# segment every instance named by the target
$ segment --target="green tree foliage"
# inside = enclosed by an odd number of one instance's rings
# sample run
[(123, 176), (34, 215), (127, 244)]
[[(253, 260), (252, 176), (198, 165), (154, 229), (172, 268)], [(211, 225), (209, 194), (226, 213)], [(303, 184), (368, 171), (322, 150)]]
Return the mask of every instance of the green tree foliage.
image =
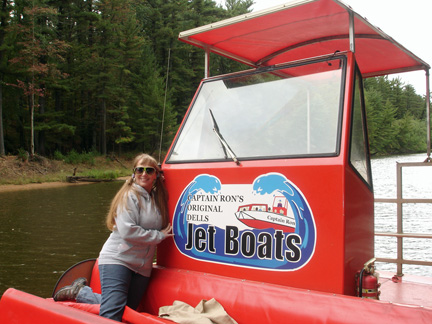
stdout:
[[(223, 7), (212, 0), (13, 0), (2, 0), (0, 7), (0, 155), (11, 154), (24, 150), (33, 153), (33, 141), (35, 153), (44, 155), (65, 154), (72, 151), (105, 153), (112, 152), (145, 151), (156, 155), (160, 148), (166, 151), (187, 109), (199, 83), (204, 76), (204, 51), (179, 41), (177, 36), (182, 31), (250, 12), (254, 0), (226, 0)], [(425, 102), (410, 85), (405, 85), (398, 79), (374, 78), (365, 81), (370, 135), (371, 151), (376, 154), (415, 152), (424, 148)], [(210, 76), (247, 69), (244, 65), (213, 54), (210, 58)]]
[(27, 3), (22, 1), (23, 6), (19, 7), (12, 18), (14, 22), (11, 26), (10, 30), (16, 36), (15, 50), (15, 54), (9, 61), (11, 68), (16, 79), (16, 83), (10, 84), (22, 90), (24, 106), (30, 111), (30, 153), (33, 157), (34, 151), (34, 139), (35, 131), (38, 131), (39, 138), (39, 148), (44, 154), (45, 140), (45, 131), (56, 128), (60, 125), (53, 125), (53, 119), (48, 117), (48, 120), (45, 119), (46, 107), (46, 96), (50, 95), (51, 90), (64, 75), (58, 68), (58, 63), (63, 60), (63, 56), (68, 46), (63, 42), (57, 39), (55, 29), (57, 15), (57, 11), (46, 3), (46, 1), (40, 0)]
[(383, 155), (388, 154), (425, 152), (427, 148), (426, 119), (425, 109), (426, 105), (425, 99), (415, 93), (414, 88), (410, 85), (405, 85), (398, 79), (389, 80), (387, 77), (379, 77), (365, 80), (365, 99), (367, 114), (370, 148), (371, 154), (379, 154)]
[[(78, 0), (74, 1), (58, 0), (4, 0), (1, 14), (7, 23), (0, 25), (0, 65), (3, 84), (9, 85), (2, 96), (5, 103), (0, 110), (6, 121), (1, 133), (5, 135), (5, 148), (0, 154), (15, 153), (21, 148), (33, 152), (33, 132), (35, 137), (35, 151), (40, 154), (52, 155), (56, 151), (66, 153), (74, 149), (79, 152), (98, 151), (105, 154), (109, 151), (132, 151), (137, 150), (155, 153), (162, 145), (162, 151), (167, 149), (188, 106), (191, 98), (203, 74), (204, 55), (201, 51), (178, 41), (178, 32), (229, 17), (227, 11), (210, 0)], [(30, 132), (34, 111), (35, 129)]]
[(252, 12), (251, 7), (253, 6), (254, 2), (253, 0), (226, 0), (225, 3), (226, 8), (230, 15), (231, 16), (235, 16), (243, 14), (247, 12)]
[(0, 7), (0, 156), (5, 155), (5, 147), (3, 121), (3, 84), (5, 81), (5, 74), (7, 70), (8, 66), (8, 44), (7, 37), (9, 34), (7, 30), (9, 23), (11, 9), (10, 1), (6, 0), (2, 0)]

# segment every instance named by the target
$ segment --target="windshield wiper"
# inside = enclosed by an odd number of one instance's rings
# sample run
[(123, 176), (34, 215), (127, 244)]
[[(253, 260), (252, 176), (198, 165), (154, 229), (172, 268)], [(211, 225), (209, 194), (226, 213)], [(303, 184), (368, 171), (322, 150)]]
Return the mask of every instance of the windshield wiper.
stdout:
[(209, 111), (213, 122), (213, 129), (220, 142), (222, 145), (224, 151), (225, 157), (225, 158), (229, 157), (227, 155), (227, 151), (233, 161), (238, 165), (240, 165), (240, 163), (237, 158), (235, 154), (231, 149), (228, 144), (225, 140), (220, 132), (218, 125), (211, 109), (209, 107)]

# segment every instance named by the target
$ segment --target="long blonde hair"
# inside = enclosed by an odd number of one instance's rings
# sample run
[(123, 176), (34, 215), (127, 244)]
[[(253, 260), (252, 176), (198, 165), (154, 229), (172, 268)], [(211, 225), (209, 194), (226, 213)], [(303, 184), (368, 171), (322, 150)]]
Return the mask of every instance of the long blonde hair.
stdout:
[[(153, 187), (151, 193), (155, 198), (155, 202), (162, 216), (162, 228), (165, 228), (169, 222), (167, 201), (168, 197), (167, 192), (163, 183), (163, 177), (161, 177), (161, 171), (155, 159), (147, 154), (140, 154), (134, 159), (133, 170), (138, 164), (147, 165), (155, 168), (158, 174)], [(123, 208), (126, 204), (128, 193), (132, 190), (138, 197), (138, 192), (132, 185), (134, 182), (134, 178), (132, 177), (127, 180), (114, 197), (111, 203), (109, 211), (106, 218), (106, 225), (111, 232), (116, 224), (115, 222), (118, 207)]]

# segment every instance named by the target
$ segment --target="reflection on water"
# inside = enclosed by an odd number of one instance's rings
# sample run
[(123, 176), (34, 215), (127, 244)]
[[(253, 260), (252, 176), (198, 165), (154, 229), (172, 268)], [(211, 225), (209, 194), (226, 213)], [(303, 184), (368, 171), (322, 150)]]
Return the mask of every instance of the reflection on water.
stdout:
[[(396, 162), (402, 163), (409, 162), (422, 162), (426, 159), (426, 154), (414, 154), (416, 155), (395, 156), (383, 158), (373, 159), (372, 164), (375, 198), (396, 198), (397, 193), (396, 188)], [(403, 182), (403, 198), (432, 198), (432, 166), (427, 167), (404, 167), (402, 176)], [(431, 204), (403, 204), (403, 231), (406, 233), (432, 233), (432, 208)], [(397, 232), (397, 216), (396, 204), (392, 203), (375, 203), (375, 232)], [(432, 240), (424, 239), (404, 238), (403, 258), (407, 260), (417, 260), (432, 261)], [(375, 242), (375, 257), (396, 258), (397, 242), (396, 238), (392, 237), (376, 237)], [(432, 276), (432, 266), (403, 265), (403, 272), (411, 274)], [(377, 269), (396, 272), (396, 264), (391, 264), (377, 263)]]
[[(112, 182), (75, 186), (67, 186), (62, 188), (24, 191), (20, 192), (0, 193), (0, 296), (7, 288), (11, 287), (43, 297), (50, 297), (55, 284), (62, 273), (72, 265), (85, 259), (97, 257), (99, 252), (109, 233), (104, 224), (104, 220), (112, 198), (123, 182)], [(395, 162), (421, 162), (426, 158), (425, 154), (372, 159), (372, 166), (375, 194), (375, 198), (396, 198), (396, 169)], [(406, 171), (409, 175), (404, 174), (404, 198), (432, 198), (432, 167), (423, 168)], [(416, 204), (404, 207), (404, 230), (408, 232), (423, 233), (432, 233), (432, 209), (430, 204)], [(380, 203), (376, 205), (375, 222), (375, 230), (381, 232), (396, 232), (396, 204)], [(432, 243), (424, 239), (405, 239), (404, 258), (432, 260)], [(396, 238), (379, 237), (375, 240), (376, 256), (396, 258)], [(404, 265), (403, 270), (407, 273), (432, 275), (432, 267)], [(378, 264), (378, 268), (395, 272), (397, 267), (392, 264)]]
[(60, 188), (31, 190), (19, 192), (0, 193), (0, 296), (7, 288), (11, 287), (43, 297), (50, 297), (55, 284), (62, 273), (72, 265), (82, 260), (97, 257), (100, 250), (109, 233), (104, 224), (105, 217), (111, 200), (121, 185), (121, 182), (111, 182), (76, 186), (68, 186)]

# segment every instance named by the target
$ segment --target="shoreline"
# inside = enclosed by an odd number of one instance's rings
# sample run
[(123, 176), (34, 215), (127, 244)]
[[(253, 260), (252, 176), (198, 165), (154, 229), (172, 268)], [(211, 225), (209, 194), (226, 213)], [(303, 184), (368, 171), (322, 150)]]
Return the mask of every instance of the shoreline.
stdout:
[[(13, 192), (29, 190), (41, 189), (60, 188), (58, 187), (75, 186), (93, 184), (98, 182), (77, 182), (73, 183), (67, 182), (62, 182), (57, 182), (34, 183), (32, 183), (19, 185), (13, 184), (0, 185), (0, 193), (7, 192)], [(124, 181), (129, 177), (120, 177), (112, 181)]]
[(56, 188), (74, 185), (79, 185), (90, 184), (90, 182), (78, 182), (74, 183), (62, 182), (48, 182), (46, 183), (33, 183), (18, 185), (13, 184), (7, 185), (0, 185), (0, 193), (7, 192), (13, 192), (29, 190), (42, 189)]

